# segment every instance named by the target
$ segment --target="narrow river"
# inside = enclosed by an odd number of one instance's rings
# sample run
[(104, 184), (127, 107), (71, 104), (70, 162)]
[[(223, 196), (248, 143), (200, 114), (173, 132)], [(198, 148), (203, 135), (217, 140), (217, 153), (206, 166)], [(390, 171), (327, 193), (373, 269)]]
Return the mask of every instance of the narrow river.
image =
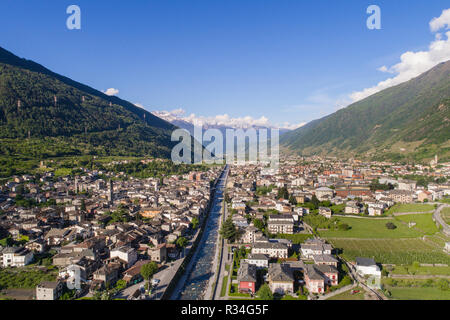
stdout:
[(188, 273), (184, 285), (177, 298), (177, 300), (199, 300), (203, 299), (210, 279), (213, 275), (212, 268), (215, 256), (216, 247), (219, 231), (219, 220), (221, 213), (221, 203), (223, 199), (223, 195), (228, 167), (228, 165), (222, 174), (216, 188), (216, 190), (211, 209), (201, 241), (192, 259), (192, 267), (188, 269)]

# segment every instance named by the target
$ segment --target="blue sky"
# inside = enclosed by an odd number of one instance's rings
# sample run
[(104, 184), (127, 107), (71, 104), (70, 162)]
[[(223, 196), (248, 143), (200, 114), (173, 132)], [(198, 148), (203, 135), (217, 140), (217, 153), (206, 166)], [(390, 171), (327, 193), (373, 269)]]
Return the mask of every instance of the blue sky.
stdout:
[[(345, 1), (267, 0), (159, 0), (155, 1), (91, 0), (1, 0), (0, 5), (0, 45), (18, 55), (34, 60), (55, 71), (100, 90), (116, 87), (121, 98), (143, 105), (148, 111), (182, 109), (188, 114), (210, 117), (226, 114), (232, 117), (268, 118), (271, 123), (278, 124), (285, 122), (292, 124), (307, 122), (333, 112), (339, 107), (349, 103), (349, 94), (371, 87), (394, 75), (376, 70), (382, 66), (390, 67), (400, 62), (400, 56), (407, 51), (426, 51), (435, 37), (429, 26), (430, 19), (441, 16), (442, 11), (450, 7), (448, 0)], [(81, 7), (82, 30), (67, 30), (66, 25), (66, 8), (73, 3)], [(366, 26), (366, 7), (376, 3), (381, 9), (382, 30), (369, 30)]]

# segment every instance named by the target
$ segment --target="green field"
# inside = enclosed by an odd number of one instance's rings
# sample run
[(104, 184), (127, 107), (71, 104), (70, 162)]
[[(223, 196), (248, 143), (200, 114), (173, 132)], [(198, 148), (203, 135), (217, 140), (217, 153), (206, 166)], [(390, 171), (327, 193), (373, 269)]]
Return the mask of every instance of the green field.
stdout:
[[(386, 219), (374, 218), (339, 217), (339, 222), (347, 224), (352, 228), (346, 231), (338, 230), (333, 230), (319, 231), (320, 235), (326, 238), (355, 238), (370, 239), (368, 238), (383, 239), (408, 238), (416, 238), (422, 236), (423, 233), (412, 228), (411, 229), (405, 224), (393, 218)], [(388, 230), (385, 223), (391, 222), (395, 224), (397, 228), (393, 230)]]
[(395, 266), (395, 267), (391, 272), (390, 270), (390, 274), (407, 275), (441, 275), (450, 276), (450, 267), (446, 267), (416, 266), (411, 265), (407, 266)]
[[(364, 291), (361, 287), (357, 287), (353, 289), (352, 289), (342, 293), (329, 298), (326, 300), (364, 300), (364, 295), (365, 295)], [(351, 291), (353, 290), (357, 290), (361, 291), (359, 293), (351, 294)]]
[(432, 287), (428, 288), (418, 287), (394, 287), (386, 286), (386, 289), (390, 291), (391, 295), (390, 299), (397, 300), (450, 300), (450, 291), (443, 291), (438, 288), (434, 288)]
[(410, 265), (415, 262), (432, 264), (435, 263), (450, 264), (450, 255), (445, 254), (440, 247), (429, 241), (425, 241), (419, 238), (414, 239), (327, 239), (338, 251), (342, 251), (341, 256), (348, 260), (354, 261), (357, 256), (373, 258), (377, 263), (388, 264)]
[(417, 223), (416, 224), (413, 228), (417, 229), (422, 232), (429, 235), (434, 234), (439, 231), (435, 223), (432, 219), (432, 213), (428, 213), (426, 214), (414, 214), (408, 215), (396, 216), (395, 219), (402, 221), (406, 223), (413, 222)]
[(388, 215), (395, 213), (399, 213), (418, 212), (426, 212), (431, 211), (435, 209), (434, 205), (426, 204), (396, 204), (387, 211), (386, 212), (387, 216)]
[(441, 215), (443, 219), (446, 223), (450, 225), (450, 207), (445, 207), (447, 208), (443, 208), (441, 212)]

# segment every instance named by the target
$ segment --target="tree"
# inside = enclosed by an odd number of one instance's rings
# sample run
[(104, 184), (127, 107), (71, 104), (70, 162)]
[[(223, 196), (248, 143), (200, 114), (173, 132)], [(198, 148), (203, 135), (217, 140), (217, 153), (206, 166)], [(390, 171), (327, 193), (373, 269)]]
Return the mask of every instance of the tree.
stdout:
[(386, 222), (386, 228), (390, 230), (393, 230), (397, 228), (392, 222), (388, 222), (387, 224)]
[(226, 239), (230, 242), (234, 242), (235, 238), (236, 240), (237, 232), (236, 228), (231, 218), (232, 217), (228, 217), (225, 222), (224, 222), (220, 231), (220, 234)]
[(156, 262), (154, 261), (153, 261), (146, 264), (141, 267), (140, 273), (144, 279), (148, 282), (152, 277), (158, 270), (158, 266)]
[(274, 297), (269, 286), (266, 284), (265, 284), (261, 286), (257, 293), (257, 297), (262, 300), (273, 300), (274, 298)]
[(179, 248), (183, 248), (187, 246), (188, 242), (188, 241), (185, 237), (181, 237), (176, 240), (176, 244)]
[(320, 204), (320, 202), (316, 196), (315, 194), (314, 194), (311, 199), (311, 203), (313, 204), (313, 209), (318, 209)]
[(289, 198), (289, 193), (287, 189), (287, 187), (283, 187), (279, 189), (278, 190), (277, 198), (280, 199), (284, 199), (288, 200)]
[(196, 217), (194, 217), (191, 222), (192, 226), (192, 230), (193, 228), (194, 230), (198, 228), (199, 222), (198, 218)]
[(253, 219), (253, 225), (258, 229), (262, 231), (263, 231), (264, 227), (265, 229), (265, 224), (263, 220), (259, 219)]
[(296, 198), (292, 195), (290, 195), (289, 199), (289, 203), (292, 205), (297, 205), (297, 201)]

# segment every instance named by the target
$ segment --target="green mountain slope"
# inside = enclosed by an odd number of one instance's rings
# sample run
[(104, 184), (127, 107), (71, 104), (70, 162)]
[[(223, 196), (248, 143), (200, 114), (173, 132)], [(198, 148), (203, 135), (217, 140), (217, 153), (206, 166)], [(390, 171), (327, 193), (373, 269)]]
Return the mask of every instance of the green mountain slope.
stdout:
[(175, 126), (132, 104), (117, 97), (108, 96), (101, 92), (53, 72), (34, 62), (19, 58), (0, 47), (0, 156), (40, 159), (49, 157), (75, 155), (116, 155), (170, 157), (170, 151), (174, 144), (169, 137)]
[(397, 86), (387, 89), (349, 106), (321, 119), (313, 121), (298, 129), (285, 134), (280, 138), (282, 146), (288, 150), (305, 155), (319, 154), (324, 155), (347, 156), (354, 156), (379, 160), (402, 160), (421, 161), (430, 159), (437, 153), (441, 159), (450, 159), (450, 61), (440, 64), (418, 77)]

